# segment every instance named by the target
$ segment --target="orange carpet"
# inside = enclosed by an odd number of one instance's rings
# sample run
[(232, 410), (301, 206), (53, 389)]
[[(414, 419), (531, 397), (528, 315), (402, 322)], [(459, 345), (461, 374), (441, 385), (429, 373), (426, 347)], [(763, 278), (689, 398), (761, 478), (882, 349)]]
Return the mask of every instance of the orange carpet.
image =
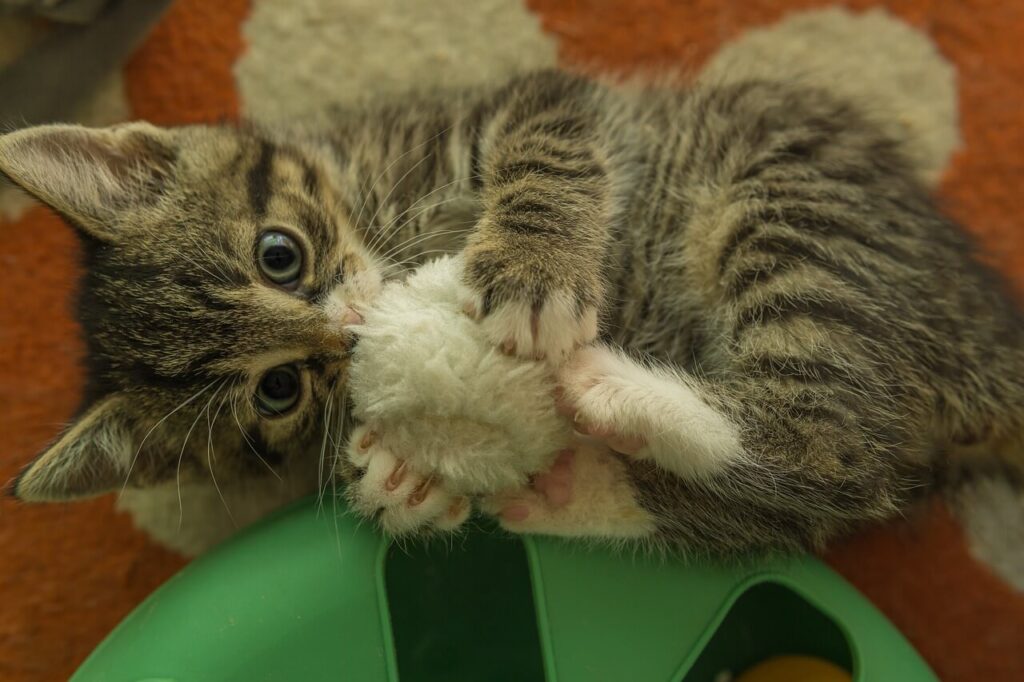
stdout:
[[(0, 500), (0, 605), (0, 681), (62, 680), (136, 603), (184, 564), (184, 560), (150, 544), (106, 498), (88, 503), (31, 507)], [(903, 630), (944, 681), (1024, 680), (1024, 599), (969, 556), (959, 526), (938, 503), (914, 519), (863, 533), (834, 549), (827, 559), (865, 593)], [(907, 0), (889, 3), (851, 2), (856, 9), (885, 4), (891, 12), (927, 32), (959, 69), (964, 144), (941, 191), (950, 211), (980, 237), (990, 257), (1024, 292), (1024, 224), (1015, 197), (1024, 183), (1024, 47), (1024, 4), (1014, 2)], [(83, 349), (67, 307), (77, 274), (77, 246), (71, 232), (46, 210), (37, 207), (1, 230), (4, 246), (0, 261), (0, 431), (5, 439), (0, 478), (9, 479), (50, 438), (76, 407), (81, 378), (76, 363)], [(628, 67), (664, 63), (698, 65), (721, 43), (748, 27), (762, 25), (794, 9), (826, 4), (800, 1), (624, 0), (528, 0), (546, 31), (557, 39), (563, 63)], [(126, 88), (134, 116), (165, 124), (237, 117), (239, 104), (232, 66), (244, 50), (240, 27), (251, 10), (246, 0), (180, 0), (125, 69)]]

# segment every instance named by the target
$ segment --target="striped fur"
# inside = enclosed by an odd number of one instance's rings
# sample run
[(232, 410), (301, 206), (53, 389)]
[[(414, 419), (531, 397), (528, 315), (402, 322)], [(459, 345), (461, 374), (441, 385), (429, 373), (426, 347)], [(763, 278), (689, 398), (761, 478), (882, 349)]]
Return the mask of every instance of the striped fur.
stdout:
[[(83, 459), (83, 428), (69, 431), (23, 475), (17, 492), (30, 500), (100, 492), (120, 484), (147, 485), (176, 476), (249, 476), (333, 451), (349, 340), (338, 319), (372, 298), (381, 281), (438, 253), (465, 248), (467, 281), (479, 295), (473, 303), (497, 345), (557, 361), (597, 336), (625, 350), (623, 360), (657, 377), (662, 396), (717, 413), (737, 452), (710, 469), (688, 468), (686, 451), (621, 460), (635, 498), (648, 514), (647, 540), (693, 553), (818, 546), (861, 521), (891, 516), (973, 458), (1009, 445), (1004, 462), (1019, 464), (1024, 381), (1020, 315), (961, 231), (941, 215), (900, 146), (866, 119), (859, 105), (795, 83), (753, 81), (660, 88), (604, 85), (557, 72), (540, 72), (493, 89), (414, 96), (340, 112), (330, 130), (203, 127), (163, 130), (140, 126), (100, 131), (51, 126), (0, 137), (0, 170), (80, 226), (91, 246), (81, 310), (90, 347), (91, 388), (83, 414), (91, 428), (128, 438), (106, 467), (79, 466), (74, 486), (62, 487), (47, 466), (66, 452)], [(284, 226), (297, 234), (315, 265), (294, 295), (266, 286), (254, 269), (253, 243), (266, 225)], [(300, 362), (306, 387), (299, 407), (283, 418), (261, 419), (250, 397), (262, 371), (281, 362)], [(239, 418), (200, 422), (231, 407)], [(139, 454), (131, 476), (123, 452)]]

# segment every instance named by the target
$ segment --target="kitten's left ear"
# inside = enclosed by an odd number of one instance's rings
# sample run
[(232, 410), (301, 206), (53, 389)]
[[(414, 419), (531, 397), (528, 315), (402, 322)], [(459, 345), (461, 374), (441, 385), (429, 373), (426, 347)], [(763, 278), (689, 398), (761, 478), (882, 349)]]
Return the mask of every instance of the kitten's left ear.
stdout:
[(124, 399), (115, 395), (103, 399), (91, 406), (53, 443), (25, 468), (11, 486), (10, 491), (14, 497), (27, 502), (61, 501), (95, 496), (119, 488), (124, 484), (135, 448), (124, 406)]
[(128, 206), (155, 202), (173, 167), (176, 156), (173, 132), (144, 123), (134, 123), (107, 128), (89, 128), (71, 125), (48, 125), (26, 128), (0, 136), (0, 172), (34, 196), (66, 216), (91, 235), (103, 241), (117, 241), (118, 212)]

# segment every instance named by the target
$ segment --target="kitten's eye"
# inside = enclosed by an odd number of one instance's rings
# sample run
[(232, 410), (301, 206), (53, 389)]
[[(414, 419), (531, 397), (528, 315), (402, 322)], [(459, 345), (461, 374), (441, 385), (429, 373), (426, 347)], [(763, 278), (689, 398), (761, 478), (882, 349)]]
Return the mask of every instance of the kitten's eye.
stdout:
[(278, 231), (267, 231), (260, 236), (257, 248), (257, 261), (262, 272), (271, 281), (282, 286), (288, 286), (296, 283), (301, 273), (302, 267), (302, 253), (295, 240), (286, 234)]
[(263, 416), (279, 416), (287, 412), (298, 402), (301, 386), (301, 379), (297, 368), (292, 364), (275, 367), (266, 372), (261, 379), (256, 392), (256, 399), (257, 407)]

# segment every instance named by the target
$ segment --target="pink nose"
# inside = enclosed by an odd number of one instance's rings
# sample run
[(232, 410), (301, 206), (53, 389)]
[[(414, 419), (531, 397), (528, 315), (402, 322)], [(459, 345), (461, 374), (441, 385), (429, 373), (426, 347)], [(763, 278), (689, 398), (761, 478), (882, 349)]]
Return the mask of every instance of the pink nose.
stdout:
[(342, 317), (341, 324), (344, 327), (359, 325), (364, 324), (364, 319), (362, 315), (351, 307), (347, 308), (344, 316)]

